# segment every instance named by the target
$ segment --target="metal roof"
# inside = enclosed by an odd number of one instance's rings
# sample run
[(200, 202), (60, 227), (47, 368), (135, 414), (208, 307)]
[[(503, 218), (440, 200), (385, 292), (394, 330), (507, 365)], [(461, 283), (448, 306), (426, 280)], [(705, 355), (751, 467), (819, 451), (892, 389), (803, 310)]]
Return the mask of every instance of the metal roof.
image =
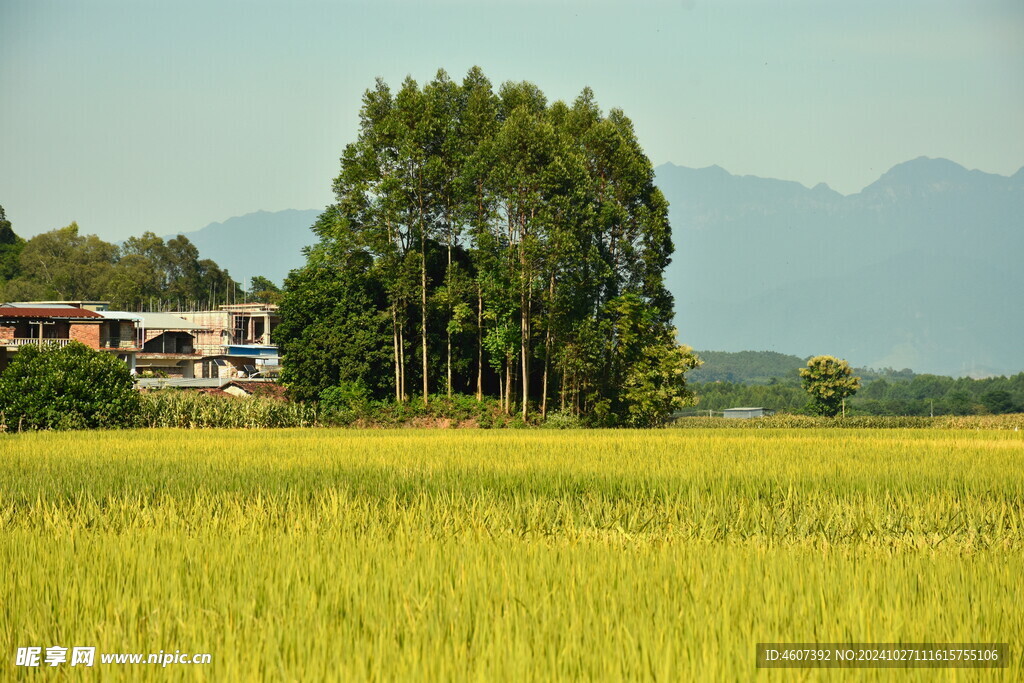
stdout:
[(146, 312), (142, 313), (115, 311), (100, 311), (102, 316), (112, 319), (128, 319), (138, 321), (141, 328), (152, 330), (201, 330), (208, 329), (204, 326), (196, 324), (169, 313), (162, 313)]
[(72, 319), (98, 318), (103, 319), (102, 315), (94, 311), (67, 306), (60, 306), (56, 305), (48, 306), (43, 305), (37, 306), (3, 304), (0, 308), (0, 318), (49, 318)]

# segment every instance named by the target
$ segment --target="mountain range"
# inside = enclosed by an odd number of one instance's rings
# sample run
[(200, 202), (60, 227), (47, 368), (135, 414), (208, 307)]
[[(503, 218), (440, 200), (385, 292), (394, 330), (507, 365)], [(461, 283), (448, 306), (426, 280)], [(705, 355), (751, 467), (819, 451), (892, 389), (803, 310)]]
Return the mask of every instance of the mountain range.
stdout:
[(316, 238), (310, 229), (321, 212), (317, 210), (303, 210), (290, 209), (276, 212), (259, 211), (210, 224), (197, 231), (184, 233), (204, 258), (212, 258), (221, 268), (226, 268), (233, 278), (247, 286), (253, 276), (264, 276), (280, 285), (290, 270), (300, 267), (305, 263), (303, 248), (316, 242)]
[[(952, 161), (922, 157), (895, 166), (859, 193), (844, 196), (821, 183), (811, 189), (792, 181), (733, 175), (718, 166), (696, 169), (666, 163), (656, 168), (656, 181), (669, 200), (676, 252), (665, 279), (676, 300), (676, 320), (681, 341), (694, 347), (726, 351), (769, 350), (805, 356), (827, 353), (848, 359), (854, 366), (903, 369), (955, 376), (1009, 374), (1024, 370), (1024, 267), (1024, 169), (1009, 177), (965, 169)], [(280, 283), (289, 270), (303, 264), (302, 248), (315, 240), (310, 230), (318, 210), (249, 213), (187, 234), (204, 256), (214, 259), (238, 280), (260, 274)]]
[(980, 376), (1018, 372), (1024, 367), (1024, 310), (1019, 297), (1024, 288), (1024, 169), (1011, 177), (969, 171), (949, 160), (920, 158), (896, 166), (859, 193), (843, 196), (822, 184), (810, 189), (797, 183), (730, 174), (717, 167), (693, 169), (665, 164), (657, 169), (658, 183), (670, 201), (677, 255), (666, 276), (675, 298), (680, 339), (696, 347), (728, 351), (773, 350), (805, 356), (824, 353), (845, 357), (856, 366), (905, 368), (938, 374)]

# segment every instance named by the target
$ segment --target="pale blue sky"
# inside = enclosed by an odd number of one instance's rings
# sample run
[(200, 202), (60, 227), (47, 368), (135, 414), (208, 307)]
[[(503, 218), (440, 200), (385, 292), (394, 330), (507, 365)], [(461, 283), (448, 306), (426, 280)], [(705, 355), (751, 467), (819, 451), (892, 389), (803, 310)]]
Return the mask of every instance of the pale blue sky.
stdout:
[(600, 0), (391, 2), (197, 2), (190, 0), (0, 0), (0, 201), (19, 234), (30, 236), (77, 220), (84, 231), (117, 240), (147, 230), (168, 235), (260, 209), (319, 208), (331, 201), (330, 186), (343, 146), (355, 137), (360, 96), (378, 75), (397, 86), (407, 73), (423, 82), (442, 66), (457, 80), (475, 63), (497, 84), (509, 79), (534, 81), (553, 99), (571, 99), (588, 84), (603, 108), (622, 107), (632, 119), (651, 160), (696, 167), (717, 164), (735, 173), (795, 180), (810, 186), (823, 181), (843, 193), (855, 193), (897, 163), (922, 155), (949, 158), (965, 166), (1008, 175), (1024, 164), (1024, 3), (1019, 0), (942, 0), (882, 2)]

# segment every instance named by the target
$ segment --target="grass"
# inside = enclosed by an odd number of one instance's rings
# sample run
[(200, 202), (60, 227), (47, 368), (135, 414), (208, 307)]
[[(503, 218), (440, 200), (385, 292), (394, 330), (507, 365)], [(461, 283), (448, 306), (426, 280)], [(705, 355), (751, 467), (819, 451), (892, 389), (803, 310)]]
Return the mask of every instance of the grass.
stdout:
[[(524, 680), (561, 678), (600, 680), (783, 680), (809, 671), (754, 669), (756, 642), (1011, 642), (1011, 669), (990, 671), (916, 669), (897, 673), (910, 680), (1017, 679), (1023, 664), (1024, 437), (1011, 431), (873, 430), (444, 431), (432, 430), (156, 430), (127, 432), (35, 433), (0, 437), (0, 567), (0, 678), (32, 673), (9, 667), (18, 646), (91, 645), (108, 652), (210, 652), (214, 662), (206, 667), (96, 665), (106, 680), (251, 680)], [(881, 669), (852, 672), (810, 671), (812, 678), (887, 680), (896, 672)]]

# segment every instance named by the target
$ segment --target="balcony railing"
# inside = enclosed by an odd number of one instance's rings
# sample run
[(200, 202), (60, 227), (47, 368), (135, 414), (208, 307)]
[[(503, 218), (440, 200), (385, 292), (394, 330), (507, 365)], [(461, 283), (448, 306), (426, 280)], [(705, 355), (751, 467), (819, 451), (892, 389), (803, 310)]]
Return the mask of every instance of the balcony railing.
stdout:
[(0, 342), (0, 344), (8, 346), (21, 346), (32, 345), (53, 344), (62, 347), (70, 343), (71, 339), (31, 338), (12, 338)]

